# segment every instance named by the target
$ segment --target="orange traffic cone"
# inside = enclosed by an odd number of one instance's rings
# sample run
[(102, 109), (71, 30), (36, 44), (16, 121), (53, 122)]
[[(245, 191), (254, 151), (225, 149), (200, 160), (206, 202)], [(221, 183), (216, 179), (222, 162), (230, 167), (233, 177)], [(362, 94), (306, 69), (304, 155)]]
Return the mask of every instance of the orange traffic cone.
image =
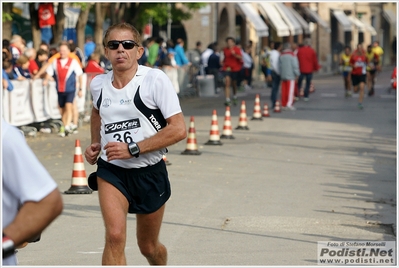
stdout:
[(263, 117), (269, 117), (270, 115), (268, 109), (268, 105), (266, 103), (264, 104), (263, 115), (262, 113)]
[(226, 107), (225, 116), (224, 125), (222, 134), (221, 138), (226, 139), (234, 139), (234, 137), (232, 134), (231, 118), (230, 113), (230, 107), (228, 106)]
[(253, 116), (251, 119), (252, 120), (263, 120), (261, 112), (260, 101), (260, 99), (259, 94), (256, 94), (255, 101)]
[(171, 165), (171, 163), (167, 160), (166, 155), (163, 155), (163, 160), (164, 160), (166, 165)]
[(236, 129), (245, 130), (249, 130), (247, 122), (246, 105), (244, 100), (243, 99), (241, 106), (239, 121), (238, 126), (237, 125)]
[(87, 181), (82, 152), (82, 150), (80, 146), (80, 140), (77, 139), (75, 142), (75, 149), (74, 162), (72, 176), (72, 181), (70, 189), (64, 192), (67, 194), (91, 194), (92, 190), (88, 187), (88, 181)]
[(280, 113), (281, 111), (281, 109), (279, 101), (276, 101), (274, 111), (276, 113)]
[(222, 144), (220, 140), (220, 136), (219, 131), (217, 117), (217, 111), (215, 110), (213, 110), (211, 126), (210, 135), (209, 141), (204, 144), (207, 145), (222, 145)]
[(195, 117), (191, 116), (190, 121), (190, 125), (188, 133), (186, 150), (181, 153), (181, 154), (186, 155), (199, 155), (202, 153), (198, 151), (198, 148), (196, 138), (196, 134), (194, 123), (194, 118)]

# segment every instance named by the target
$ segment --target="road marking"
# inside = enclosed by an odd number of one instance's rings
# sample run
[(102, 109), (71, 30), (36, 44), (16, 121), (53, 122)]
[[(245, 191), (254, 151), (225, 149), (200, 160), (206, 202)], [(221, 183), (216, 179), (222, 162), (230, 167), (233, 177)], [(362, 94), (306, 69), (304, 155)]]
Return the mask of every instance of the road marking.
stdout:
[(324, 97), (337, 97), (337, 94), (335, 93), (322, 93), (321, 96)]
[(93, 251), (85, 252), (78, 251), (77, 253), (82, 254), (101, 254), (104, 252), (97, 252)]

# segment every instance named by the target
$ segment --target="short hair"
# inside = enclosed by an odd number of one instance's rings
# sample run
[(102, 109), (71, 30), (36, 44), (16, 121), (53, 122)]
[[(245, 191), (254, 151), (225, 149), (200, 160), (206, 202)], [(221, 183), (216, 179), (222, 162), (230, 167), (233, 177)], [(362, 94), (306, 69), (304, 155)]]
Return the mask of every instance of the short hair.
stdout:
[(286, 49), (291, 49), (291, 43), (287, 42), (286, 41), (283, 45), (283, 49), (285, 50)]
[(41, 48), (41, 50), (40, 48), (37, 52), (37, 56), (48, 55), (48, 51), (45, 50)]
[(226, 43), (227, 42), (230, 40), (232, 40), (235, 44), (236, 42), (235, 38), (234, 38), (230, 36), (225, 39)]
[(100, 60), (101, 58), (101, 54), (97, 52), (93, 52), (90, 56), (90, 59), (93, 60)]
[(21, 65), (25, 64), (25, 63), (29, 62), (29, 61), (28, 57), (24, 55), (20, 55), (18, 59), (16, 60), (16, 64)]
[(2, 43), (3, 48), (8, 48), (10, 45), (10, 41), (8, 39), (4, 39), (3, 38)]
[(19, 35), (13, 35), (10, 41), (10, 45), (11, 44), (15, 43), (19, 41), (22, 42), (22, 37)]
[(368, 49), (372, 49), (372, 45), (368, 45), (367, 48)]
[(3, 69), (5, 70), (11, 67), (12, 67), (12, 63), (11, 60), (3, 60)]
[(196, 44), (196, 46), (201, 46), (202, 45), (201, 41), (197, 41)]
[(133, 34), (133, 38), (136, 43), (141, 46), (141, 38), (140, 34), (136, 28), (132, 25), (128, 23), (124, 22), (120, 23), (118, 23), (114, 24), (107, 29), (104, 36), (103, 41), (103, 46), (106, 47), (106, 45), (109, 40), (109, 36), (112, 31), (117, 30), (128, 30)]
[(74, 52), (75, 51), (77, 47), (76, 43), (72, 41), (73, 42), (68, 41), (68, 45), (71, 52)]
[(65, 46), (70, 50), (71, 50), (70, 47), (69, 43), (66, 41), (62, 41), (59, 43), (59, 47), (64, 46)]
[(33, 56), (35, 56), (35, 54), (37, 54), (35, 49), (33, 48), (29, 48), (23, 53), (29, 58)]
[(274, 45), (274, 49), (276, 50), (281, 47), (281, 42), (275, 42)]
[(345, 49), (347, 49), (351, 50), (351, 47), (348, 45), (347, 45), (343, 48)]

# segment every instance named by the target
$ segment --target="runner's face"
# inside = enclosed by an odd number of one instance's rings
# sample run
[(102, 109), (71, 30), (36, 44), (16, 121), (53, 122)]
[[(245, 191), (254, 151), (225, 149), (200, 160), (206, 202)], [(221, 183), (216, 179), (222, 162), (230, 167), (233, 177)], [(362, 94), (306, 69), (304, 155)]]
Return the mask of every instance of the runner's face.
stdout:
[[(118, 48), (114, 50), (112, 50), (107, 47), (105, 49), (105, 54), (109, 60), (110, 60), (114, 70), (119, 71), (124, 71), (129, 70), (133, 68), (138, 65), (138, 60), (141, 56), (143, 52), (143, 47), (139, 47), (135, 46), (131, 49), (125, 49), (121, 43)], [(109, 33), (108, 41), (115, 40), (121, 41), (124, 40), (132, 40), (138, 43), (135, 39), (133, 34), (130, 30), (125, 30), (115, 29)]]
[(59, 49), (60, 55), (60, 56), (62, 59), (67, 58), (68, 58), (69, 54), (70, 54), (70, 50), (69, 50), (68, 46), (64, 45), (61, 45)]

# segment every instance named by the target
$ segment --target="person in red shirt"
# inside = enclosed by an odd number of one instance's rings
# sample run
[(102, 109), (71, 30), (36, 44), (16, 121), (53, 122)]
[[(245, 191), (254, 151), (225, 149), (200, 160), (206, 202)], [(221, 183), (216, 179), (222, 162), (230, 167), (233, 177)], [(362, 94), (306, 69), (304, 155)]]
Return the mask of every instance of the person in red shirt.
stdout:
[(303, 79), (306, 79), (306, 83), (304, 91), (304, 100), (307, 101), (309, 100), (309, 95), (310, 87), (313, 75), (313, 71), (314, 72), (319, 70), (319, 65), (316, 53), (311, 46), (311, 39), (304, 39), (304, 46), (299, 47), (297, 53), (298, 62), (299, 62), (300, 75), (298, 79), (298, 89), (302, 89), (302, 83)]
[(358, 107), (359, 109), (363, 109), (363, 105), (364, 89), (366, 81), (366, 74), (367, 60), (365, 52), (362, 46), (362, 44), (358, 44), (357, 48), (353, 53), (350, 59), (350, 64), (352, 67), (352, 72), (351, 74), (353, 89), (354, 92), (357, 93), (359, 92), (359, 100)]
[(101, 55), (99, 53), (95, 52), (94, 51), (91, 55), (86, 67), (84, 69), (85, 73), (92, 74), (101, 74), (105, 73), (104, 67), (103, 69), (99, 64), (100, 62)]
[(28, 57), (29, 61), (29, 72), (31, 76), (32, 76), (36, 75), (39, 70), (39, 68), (37, 64), (35, 59), (37, 54), (35, 49), (34, 48), (30, 48), (25, 51), (25, 55)]
[(242, 68), (243, 64), (242, 56), (240, 48), (236, 44), (235, 39), (231, 37), (227, 37), (226, 42), (227, 46), (223, 50), (223, 56), (224, 54), (222, 70), (224, 72), (225, 80), (225, 96), (226, 100), (225, 105), (230, 106), (231, 105), (230, 96), (230, 85), (233, 89), (233, 101), (234, 105), (237, 105), (237, 85), (238, 77)]

